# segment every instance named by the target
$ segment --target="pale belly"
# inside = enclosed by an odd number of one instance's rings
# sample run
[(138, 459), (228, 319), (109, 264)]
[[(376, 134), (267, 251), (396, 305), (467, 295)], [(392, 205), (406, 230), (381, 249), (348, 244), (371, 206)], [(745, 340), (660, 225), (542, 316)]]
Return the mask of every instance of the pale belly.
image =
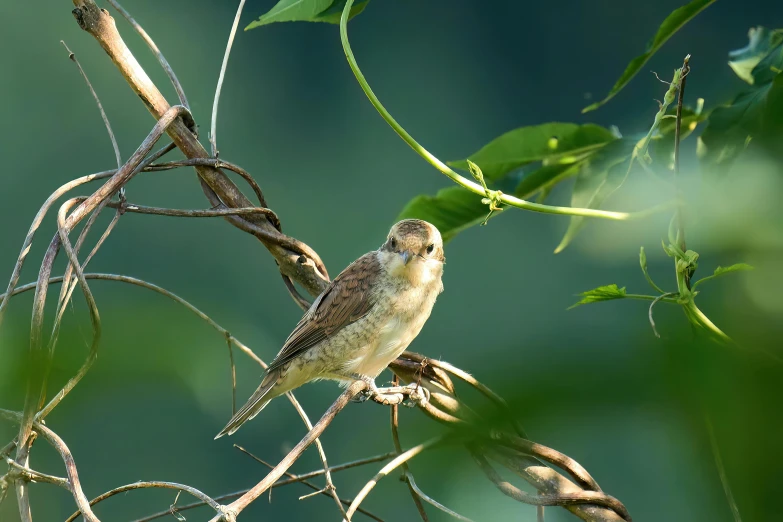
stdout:
[(346, 374), (356, 374), (375, 378), (393, 361), (402, 354), (418, 334), (423, 326), (426, 317), (409, 320), (397, 316), (390, 319), (383, 327), (376, 341), (362, 348), (358, 354), (345, 363), (342, 371)]

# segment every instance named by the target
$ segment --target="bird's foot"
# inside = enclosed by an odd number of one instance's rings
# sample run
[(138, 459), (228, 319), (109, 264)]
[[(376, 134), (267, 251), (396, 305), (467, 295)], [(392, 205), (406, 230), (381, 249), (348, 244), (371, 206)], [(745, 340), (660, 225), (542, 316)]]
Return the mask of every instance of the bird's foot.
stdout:
[(358, 395), (352, 400), (361, 403), (371, 399), (375, 402), (385, 405), (396, 405), (403, 404), (411, 407), (419, 404), (428, 402), (430, 398), (430, 391), (416, 383), (412, 383), (405, 386), (395, 386), (378, 388), (373, 378), (367, 376), (357, 375), (352, 375), (356, 380), (360, 380), (366, 383), (367, 387)]
[(355, 402), (362, 403), (374, 397), (378, 393), (379, 389), (376, 384), (373, 378), (363, 375), (355, 374), (351, 376), (356, 380), (362, 381), (366, 383), (366, 388), (360, 393), (351, 400)]
[(402, 404), (410, 407), (428, 402), (430, 398), (430, 391), (422, 387), (415, 383), (404, 386), (396, 386), (384, 388), (379, 388), (372, 398), (375, 402), (385, 405), (395, 405)]

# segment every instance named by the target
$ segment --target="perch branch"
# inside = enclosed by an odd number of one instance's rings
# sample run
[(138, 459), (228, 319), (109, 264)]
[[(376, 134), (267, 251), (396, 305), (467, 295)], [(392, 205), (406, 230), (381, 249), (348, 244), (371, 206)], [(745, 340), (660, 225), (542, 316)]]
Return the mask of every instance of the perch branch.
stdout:
[(333, 420), (338, 413), (349, 403), (352, 398), (365, 389), (367, 385), (362, 381), (356, 381), (347, 388), (330, 407), (314, 427), (305, 436), (280, 462), (268, 475), (246, 493), (226, 507), (226, 515), (219, 516), (211, 519), (211, 522), (219, 522), (223, 521), (232, 522), (235, 517), (251, 503), (271, 487), (293, 464), (304, 452), (314, 440), (320, 436)]

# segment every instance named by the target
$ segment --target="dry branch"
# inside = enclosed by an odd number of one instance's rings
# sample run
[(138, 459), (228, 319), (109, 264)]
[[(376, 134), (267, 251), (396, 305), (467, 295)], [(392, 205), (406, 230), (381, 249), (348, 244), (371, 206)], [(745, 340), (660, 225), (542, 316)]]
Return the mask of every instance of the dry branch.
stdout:
[[(99, 8), (93, 0), (74, 0), (74, 16), (80, 27), (96, 39), (131, 87), (154, 117), (159, 119), (171, 107), (125, 44), (108, 12)], [(282, 273), (300, 284), (313, 296), (318, 295), (328, 283), (328, 273), (319, 256), (305, 244), (287, 237), (280, 232), (266, 219), (251, 218), (245, 219), (234, 216), (227, 219), (234, 225), (257, 236), (275, 258)], [(251, 203), (233, 182), (220, 170), (210, 166), (195, 166), (198, 175), (226, 206), (236, 208), (251, 207)], [(193, 134), (184, 121), (178, 120), (167, 131), (176, 146), (190, 159), (210, 157), (208, 153)], [(284, 241), (297, 246), (296, 251), (279, 245)]]

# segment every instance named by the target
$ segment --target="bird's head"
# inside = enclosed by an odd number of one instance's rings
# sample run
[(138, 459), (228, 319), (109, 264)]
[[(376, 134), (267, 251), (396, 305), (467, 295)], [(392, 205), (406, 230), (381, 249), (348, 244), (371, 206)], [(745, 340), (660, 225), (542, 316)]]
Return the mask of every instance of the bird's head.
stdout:
[(384, 258), (387, 270), (394, 275), (407, 277), (413, 284), (425, 283), (440, 277), (445, 259), (441, 234), (435, 226), (425, 221), (416, 219), (408, 219), (397, 222), (391, 229), (386, 241), (380, 250)]

